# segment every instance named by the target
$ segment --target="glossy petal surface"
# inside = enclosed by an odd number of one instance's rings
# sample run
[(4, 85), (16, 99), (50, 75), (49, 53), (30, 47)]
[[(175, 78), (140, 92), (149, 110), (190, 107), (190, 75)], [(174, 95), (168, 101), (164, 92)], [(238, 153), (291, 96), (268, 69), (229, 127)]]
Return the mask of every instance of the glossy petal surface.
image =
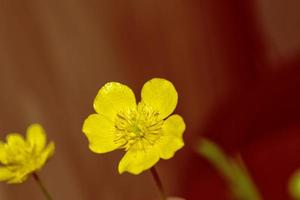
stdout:
[(91, 114), (85, 121), (83, 127), (83, 131), (87, 137), (89, 141), (89, 148), (94, 152), (99, 153), (103, 153), (107, 152), (112, 151), (118, 148), (120, 146), (114, 141), (116, 138), (116, 133), (115, 128), (113, 122), (107, 119), (103, 116), (98, 114)]
[[(141, 173), (141, 172), (150, 168), (156, 163), (157, 163), (159, 159), (159, 155), (157, 149), (151, 145), (147, 146), (143, 145), (145, 144), (136, 144), (136, 146), (134, 146), (130, 149), (129, 149), (121, 160), (118, 169), (120, 174), (121, 174), (126, 171), (136, 175)], [(140, 149), (141, 147), (145, 149)]]
[(152, 108), (159, 113), (159, 119), (163, 119), (170, 115), (175, 109), (177, 104), (178, 96), (177, 92), (175, 88), (171, 82), (167, 80), (159, 78), (154, 78), (149, 81), (145, 83), (142, 89), (141, 96), (142, 102), (143, 102), (148, 106)]
[(182, 136), (185, 129), (185, 124), (181, 116), (177, 115), (172, 115), (165, 121), (162, 128), (163, 130), (163, 134), (160, 139), (157, 143), (159, 151), (160, 157), (164, 159), (169, 159), (174, 156), (175, 152), (180, 149), (184, 146), (184, 144)]
[(99, 90), (99, 91), (94, 101), (94, 108), (96, 112), (104, 116), (108, 119), (114, 121), (118, 112), (122, 111), (125, 111), (133, 109), (137, 108), (136, 107), (136, 103), (135, 96), (132, 90), (128, 87), (127, 86), (120, 83), (114, 82), (110, 82), (106, 84)]

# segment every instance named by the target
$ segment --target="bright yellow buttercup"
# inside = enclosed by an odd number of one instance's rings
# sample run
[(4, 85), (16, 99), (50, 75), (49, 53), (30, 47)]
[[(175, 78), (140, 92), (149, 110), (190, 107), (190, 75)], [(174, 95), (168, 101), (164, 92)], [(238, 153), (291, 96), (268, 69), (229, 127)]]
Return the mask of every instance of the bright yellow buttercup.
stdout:
[(128, 172), (134, 174), (138, 174), (150, 168), (157, 163), (160, 158), (167, 159), (172, 158), (175, 152), (184, 146), (182, 135), (185, 129), (185, 124), (181, 116), (176, 114), (171, 115), (176, 107), (178, 98), (178, 94), (172, 83), (167, 80), (158, 78), (154, 78), (144, 84), (141, 93), (141, 101), (137, 104), (133, 91), (125, 85), (115, 82), (110, 82), (104, 85), (99, 91), (94, 101), (94, 108), (97, 113), (89, 116), (85, 121), (83, 125), (83, 131), (86, 135), (89, 141), (89, 146), (90, 150), (96, 153), (104, 153), (123, 148), (126, 152), (124, 156), (121, 160), (118, 167), (119, 173)]
[(8, 134), (6, 138), (7, 142), (0, 142), (0, 181), (7, 181), (7, 183), (21, 183), (27, 179), (28, 175), (42, 168), (48, 159), (53, 155), (55, 147), (53, 142), (50, 142), (46, 147), (46, 135), (42, 127), (38, 124), (34, 124), (28, 127), (27, 132), (26, 138), (25, 140), (21, 134), (15, 133)]

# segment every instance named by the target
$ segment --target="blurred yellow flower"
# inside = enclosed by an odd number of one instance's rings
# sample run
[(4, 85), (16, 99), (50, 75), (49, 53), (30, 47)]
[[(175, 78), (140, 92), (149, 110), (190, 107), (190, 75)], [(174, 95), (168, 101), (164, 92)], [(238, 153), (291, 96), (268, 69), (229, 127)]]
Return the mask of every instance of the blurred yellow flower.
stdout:
[(94, 108), (97, 113), (89, 116), (85, 121), (83, 125), (83, 131), (86, 135), (89, 141), (89, 146), (90, 150), (96, 153), (104, 153), (119, 149), (124, 149), (126, 153), (119, 163), (118, 170), (120, 174), (126, 171), (134, 174), (138, 174), (152, 167), (160, 158), (167, 159), (172, 158), (175, 152), (184, 146), (182, 135), (185, 129), (185, 124), (181, 116), (175, 114), (168, 117), (173, 112), (176, 107), (178, 97), (177, 92), (172, 83), (167, 80), (158, 78), (154, 78), (144, 84), (141, 93), (141, 100), (137, 105), (133, 91), (125, 85), (115, 82), (110, 82), (104, 85), (99, 91), (94, 101)]
[(23, 138), (21, 134), (15, 133), (8, 134), (6, 138), (7, 142), (5, 143), (0, 141), (0, 181), (7, 181), (7, 183), (21, 183), (27, 179), (28, 175), (40, 169), (53, 154), (55, 147), (53, 142), (50, 142), (46, 147), (46, 135), (42, 127), (38, 124), (34, 124), (28, 127), (27, 132), (26, 139)]

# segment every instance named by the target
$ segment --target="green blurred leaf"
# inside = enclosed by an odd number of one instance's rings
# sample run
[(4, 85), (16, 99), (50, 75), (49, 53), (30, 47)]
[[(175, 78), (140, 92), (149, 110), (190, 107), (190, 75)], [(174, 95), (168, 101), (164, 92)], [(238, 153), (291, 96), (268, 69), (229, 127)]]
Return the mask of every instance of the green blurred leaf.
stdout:
[(289, 192), (292, 198), (296, 200), (300, 200), (300, 169), (296, 171), (291, 177), (289, 183)]
[(216, 144), (211, 141), (207, 139), (202, 139), (198, 147), (198, 153), (207, 159), (225, 179), (229, 186), (233, 199), (242, 200), (260, 200), (262, 199), (246, 168), (240, 156), (238, 159), (227, 156)]

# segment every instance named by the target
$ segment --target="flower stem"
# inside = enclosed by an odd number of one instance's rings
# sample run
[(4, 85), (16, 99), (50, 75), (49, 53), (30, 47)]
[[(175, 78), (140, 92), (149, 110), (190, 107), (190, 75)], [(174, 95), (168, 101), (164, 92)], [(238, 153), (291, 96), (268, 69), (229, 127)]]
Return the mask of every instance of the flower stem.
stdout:
[(37, 173), (33, 172), (35, 173), (32, 174), (34, 179), (39, 186), (41, 190), (45, 197), (45, 199), (50, 200), (52, 200), (52, 198), (50, 194), (47, 190), (46, 188), (39, 177)]
[(153, 166), (150, 170), (153, 178), (160, 192), (161, 196), (161, 200), (167, 200), (165, 193), (165, 191), (162, 184), (161, 180), (155, 168)]

